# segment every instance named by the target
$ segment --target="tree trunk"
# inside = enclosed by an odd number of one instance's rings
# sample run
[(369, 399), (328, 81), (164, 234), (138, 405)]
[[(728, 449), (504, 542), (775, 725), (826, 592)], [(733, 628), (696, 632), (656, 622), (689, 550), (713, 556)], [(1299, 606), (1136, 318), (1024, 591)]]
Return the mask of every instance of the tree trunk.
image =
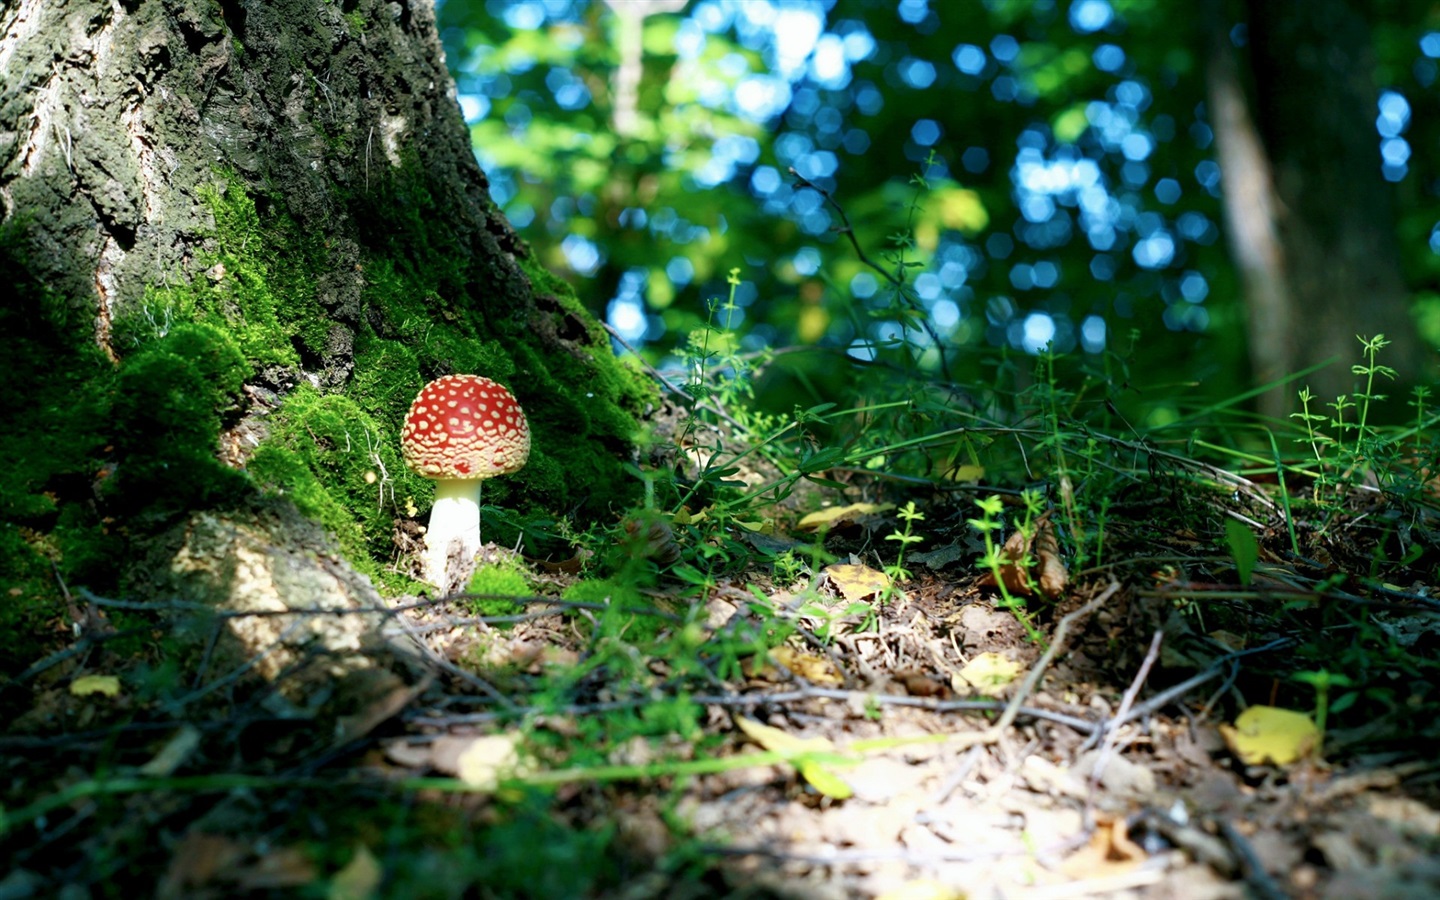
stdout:
[(487, 500), (517, 512), (484, 530), (491, 540), (514, 542), (526, 517), (606, 512), (630, 495), (621, 464), (649, 390), (612, 357), (608, 338), (564, 285), (543, 272), (491, 202), (446, 70), (429, 0), (73, 0), (65, 4), (23, 0), (0, 11), (0, 265), (15, 288), (1, 304), (0, 452), (24, 465), (0, 490), (0, 565), (40, 593), (54, 594), (49, 561), (74, 583), (122, 584), (117, 572), (201, 508), (237, 510), (265, 495), (322, 522), (359, 570), (405, 587), (407, 534), (429, 506), (432, 486), (403, 469), (396, 444), (401, 418), (423, 382), (451, 371), (485, 374), (510, 386), (529, 416), (535, 445), (526, 471), (486, 489)]
[(1307, 383), (1322, 404), (1356, 389), (1350, 366), (1360, 361), (1359, 335), (1384, 334), (1391, 342), (1379, 361), (1398, 370), (1402, 383), (1425, 377), (1426, 355), (1413, 324), (1401, 272), (1389, 184), (1381, 177), (1375, 121), (1377, 102), (1369, 29), (1363, 16), (1344, 0), (1249, 0), (1247, 44), (1252, 103), (1247, 111), (1228, 33), (1221, 31), (1211, 61), (1211, 110), (1224, 179), (1229, 238), (1244, 281), (1250, 312), (1252, 369), (1261, 384), (1335, 357), (1336, 363), (1262, 399), (1262, 411), (1277, 416), (1295, 408), (1295, 392)]

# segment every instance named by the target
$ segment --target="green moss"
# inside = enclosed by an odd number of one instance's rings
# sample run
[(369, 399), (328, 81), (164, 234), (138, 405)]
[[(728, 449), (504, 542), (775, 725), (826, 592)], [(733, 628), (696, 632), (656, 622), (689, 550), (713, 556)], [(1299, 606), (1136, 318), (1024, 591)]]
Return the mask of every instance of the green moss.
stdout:
[(368, 333), (357, 341), (356, 355), (351, 383), (347, 387), (346, 392), (368, 415), (393, 424), (401, 421), (425, 382), (421, 376), (417, 356), (409, 345), (400, 341), (382, 339)]
[(410, 498), (429, 490), (429, 483), (405, 469), (398, 450), (398, 429), (390, 420), (369, 414), (346, 395), (323, 395), (306, 384), (291, 394), (270, 421), (271, 434), (247, 464), (250, 475), (261, 488), (291, 500), (304, 514), (320, 522), (335, 535), (346, 553), (366, 574), (378, 575), (374, 562), (394, 555), (393, 534), (398, 498)]
[(220, 462), (216, 455), (224, 412), (238, 407), (239, 393), (250, 368), (227, 333), (213, 326), (193, 323), (177, 326), (164, 337), (145, 346), (123, 362), (116, 379), (109, 434), (116, 458), (120, 461), (107, 485), (107, 496), (120, 512), (157, 518), (238, 498), (244, 489), (244, 477)]
[(0, 227), (0, 268), (10, 285), (10, 296), (0, 307), (0, 419), (0, 459), (5, 460), (6, 477), (0, 480), (0, 521), (44, 529), (64, 501), (90, 496), (90, 484), (99, 468), (104, 442), (105, 405), (114, 369), (92, 340), (88, 321), (78, 309), (30, 275), (23, 224), (12, 222)]
[[(5, 636), (5, 652), (0, 655), (0, 674), (14, 676), (68, 639), (68, 631), (57, 626), (64, 606), (50, 560), (29, 543), (19, 527), (9, 524), (0, 524), (0, 572), (5, 588), (0, 597), (0, 634)], [(10, 715), (19, 711), (10, 709), (0, 701), (0, 714)], [(24, 692), (12, 692), (12, 703), (24, 698)]]
[(467, 586), (467, 591), (473, 594), (498, 596), (479, 598), (473, 601), (477, 614), (485, 616), (508, 616), (522, 614), (526, 608), (524, 603), (505, 597), (524, 597), (533, 593), (518, 563), (512, 564), (504, 563), (483, 565), (478, 568)]
[[(354, 216), (356, 257), (335, 258), (322, 232), (302, 227), (288, 214), (226, 173), (200, 195), (215, 223), (198, 255), (201, 273), (189, 281), (167, 272), (111, 324), (110, 341), (120, 363), (100, 352), (93, 332), (92, 297), (62, 297), (31, 277), (23, 259), (24, 231), (15, 221), (0, 228), (0, 266), (17, 286), (21, 301), (0, 307), (0, 366), (8, 375), (0, 386), (0, 457), (18, 461), (14, 476), (0, 483), (0, 519), (20, 527), (0, 540), (0, 566), (24, 574), (42, 544), (66, 574), (111, 584), (133, 545), (188, 510), (236, 501), (257, 486), (287, 498), (332, 531), (357, 566), (374, 575), (393, 557), (395, 519), (427, 513), (434, 486), (404, 469), (396, 439), (407, 407), (426, 380), (455, 371), (488, 375), (512, 388), (530, 417), (535, 442), (528, 469), (486, 486), (486, 500), (511, 514), (496, 529), (540, 533), (524, 524), (552, 518), (554, 513), (602, 519), (630, 503), (639, 486), (623, 472), (638, 414), (656, 398), (647, 383), (612, 357), (606, 337), (566, 286), (521, 253), (520, 264), (541, 297), (536, 306), (496, 304), (477, 292), (496, 278), (496, 262), (477, 255), (462, 231), (444, 225), (448, 204), (438, 202), (422, 165), (410, 158), (382, 172), (358, 195), (329, 198)], [(327, 345), (337, 319), (353, 337), (353, 367), (339, 394), (299, 387), (264, 424), (269, 433), (240, 474), (217, 460), (219, 436), (240, 411), (242, 382), (258, 370), (268, 386), (287, 383), (303, 369), (342, 372), (351, 359)], [(326, 277), (354, 269), (361, 294), (342, 314), (319, 302)]]
[[(448, 373), (478, 373), (504, 383), (516, 394), (530, 421), (533, 437), (531, 460), (524, 471), (486, 487), (486, 501), (503, 503), (529, 517), (561, 509), (581, 516), (606, 518), (630, 503), (640, 486), (622, 468), (636, 431), (635, 417), (657, 399), (647, 381), (621, 364), (609, 350), (609, 338), (584, 309), (569, 287), (522, 254), (516, 259), (542, 299), (533, 310), (505, 310), (473, 293), (490, 275), (476, 271), (472, 248), (456, 245), (457, 231), (435, 226), (440, 212), (420, 169), (406, 162), (356, 202), (356, 214), (369, 255), (364, 262), (364, 306), (373, 312), (356, 340), (357, 356), (352, 385), (345, 392), (374, 416), (392, 417), (396, 428), (421, 382)], [(569, 345), (563, 348), (546, 343), (540, 332), (562, 335)], [(429, 490), (419, 495), (422, 512), (428, 505)], [(537, 327), (537, 317), (551, 320), (545, 327)]]
[(226, 329), (234, 337), (244, 356), (257, 365), (296, 366), (304, 353), (319, 358), (324, 352), (329, 322), (317, 299), (317, 275), (324, 270), (327, 255), (318, 238), (304, 233), (290, 217), (273, 209), (262, 213), (256, 202), (233, 180), (220, 188), (202, 187), (201, 198), (214, 218), (215, 229), (200, 259), (207, 270), (203, 276), (182, 285), (150, 289), (140, 308), (121, 322), (120, 348), (148, 323), (173, 317), (184, 320), (191, 318)]

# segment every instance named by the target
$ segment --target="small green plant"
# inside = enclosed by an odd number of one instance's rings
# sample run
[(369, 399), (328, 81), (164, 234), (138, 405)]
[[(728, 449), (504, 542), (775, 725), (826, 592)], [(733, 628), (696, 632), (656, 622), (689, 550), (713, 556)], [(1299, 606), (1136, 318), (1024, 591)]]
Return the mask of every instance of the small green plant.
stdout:
[(783, 586), (793, 584), (809, 570), (807, 564), (797, 556), (794, 550), (790, 549), (777, 556), (773, 563), (773, 576), (777, 585)]
[(1259, 557), (1259, 544), (1253, 532), (1244, 523), (1232, 518), (1227, 518), (1225, 522), (1226, 540), (1236, 565), (1237, 575), (1242, 586), (1249, 586), (1254, 569)]
[[(1314, 720), (1322, 743), (1326, 732), (1328, 715), (1332, 710), (1330, 694), (1332, 688), (1344, 688), (1353, 686), (1354, 682), (1345, 675), (1331, 672), (1323, 668), (1318, 670), (1298, 672), (1291, 677), (1296, 681), (1309, 685), (1315, 690), (1316, 696)], [(1336, 711), (1340, 711), (1342, 707), (1338, 703), (1332, 708)], [(1352, 703), (1357, 694), (1349, 694)]]
[[(1358, 472), (1372, 471), (1383, 481), (1389, 478), (1389, 465), (1394, 460), (1394, 449), (1383, 442), (1370, 422), (1372, 407), (1388, 397), (1376, 392), (1377, 377), (1392, 380), (1398, 375), (1395, 370), (1378, 362), (1379, 352), (1391, 343), (1379, 334), (1372, 338), (1357, 336), (1361, 344), (1364, 361), (1351, 367), (1351, 373), (1364, 379), (1363, 387), (1347, 396), (1342, 394), (1326, 404), (1332, 412), (1328, 415), (1312, 411), (1311, 404), (1316, 398), (1307, 387), (1299, 391), (1302, 411), (1290, 414), (1305, 428), (1305, 437), (1295, 439), (1308, 445), (1317, 465), (1312, 497), (1318, 502), (1334, 490), (1349, 485)], [(1424, 404), (1429, 389), (1421, 389), (1412, 403), (1417, 409), (1422, 428)], [(1328, 427), (1331, 433), (1321, 432), (1320, 427)]]
[[(967, 520), (968, 524), (981, 533), (985, 546), (985, 553), (980, 565), (991, 574), (1001, 598), (1000, 605), (1011, 612), (1023, 626), (1032, 641), (1043, 646), (1045, 641), (1025, 607), (1024, 601), (1013, 594), (1007, 585), (1007, 569), (1013, 567), (1025, 570), (1027, 559), (1008, 559), (996, 539), (997, 534), (1003, 527), (1002, 518), (1004, 505), (1000, 495), (992, 495), (975, 501), (981, 512), (980, 517)], [(1032, 507), (1027, 503), (1027, 511)]]
[(924, 537), (913, 533), (914, 522), (924, 520), (924, 514), (916, 510), (914, 500), (907, 503), (897, 514), (904, 523), (903, 527), (887, 535), (885, 539), (898, 542), (900, 546), (898, 550), (895, 563), (884, 567), (884, 571), (891, 581), (882, 595), (882, 604), (897, 589), (897, 585), (910, 580), (913, 574), (903, 567), (905, 549), (912, 544), (922, 542)]
[(1386, 395), (1375, 393), (1375, 377), (1379, 375), (1393, 381), (1397, 374), (1395, 369), (1381, 365), (1376, 361), (1379, 351), (1390, 344), (1382, 334), (1378, 334), (1373, 338), (1356, 337), (1362, 344), (1365, 362), (1351, 367), (1352, 374), (1366, 378), (1364, 390), (1353, 395), (1359, 403), (1360, 418), (1356, 433), (1355, 452), (1358, 456), (1362, 454), (1365, 442), (1371, 437), (1371, 433), (1367, 430), (1369, 414), (1372, 404), (1386, 399)]

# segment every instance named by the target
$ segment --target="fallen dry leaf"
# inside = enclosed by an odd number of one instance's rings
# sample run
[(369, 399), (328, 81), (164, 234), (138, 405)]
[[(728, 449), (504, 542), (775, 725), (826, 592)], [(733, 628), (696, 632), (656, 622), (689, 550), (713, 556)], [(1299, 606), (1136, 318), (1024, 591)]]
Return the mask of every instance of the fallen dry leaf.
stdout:
[(878, 896), (875, 900), (965, 900), (966, 894), (959, 889), (939, 881), (930, 879), (919, 879), (908, 883)]
[(306, 852), (297, 847), (279, 847), (261, 856), (250, 866), (241, 868), (234, 876), (236, 886), (243, 891), (264, 891), (303, 887), (313, 884), (319, 875)]
[(1087, 845), (1063, 861), (1060, 869), (1072, 878), (1083, 879), (1097, 879), (1115, 876), (1136, 869), (1145, 858), (1144, 850), (1134, 843), (1128, 836), (1125, 819), (1119, 818), (1108, 822), (1099, 822)]
[(501, 778), (512, 773), (519, 767), (518, 735), (490, 735), (474, 739), (461, 753), (458, 760), (458, 777), (468, 785), (484, 789), (494, 789)]
[(79, 697), (99, 694), (109, 697), (115, 697), (119, 695), (121, 687), (119, 679), (115, 676), (105, 675), (86, 675), (75, 679), (70, 686), (70, 694)]
[(797, 676), (819, 685), (841, 685), (844, 681), (843, 675), (833, 661), (821, 655), (803, 652), (787, 646), (780, 646), (771, 650), (770, 655), (773, 660)]
[(998, 696), (1020, 674), (1021, 666), (1002, 654), (994, 652), (986, 652), (973, 657), (958, 673), (952, 685), (957, 692), (965, 693), (967, 686), (987, 696)]
[(891, 586), (891, 579), (883, 573), (861, 565), (837, 564), (826, 567), (823, 571), (844, 599), (853, 602), (881, 593)]
[(193, 753), (200, 745), (202, 737), (201, 732), (192, 725), (186, 724), (179, 729), (152, 759), (139, 768), (140, 773), (152, 777), (166, 777), (171, 775), (190, 758)]
[(831, 530), (855, 523), (868, 516), (894, 509), (894, 504), (879, 504), (857, 503), (846, 506), (827, 508), (804, 516), (796, 526), (802, 531), (814, 531), (823, 527)]
[(245, 856), (246, 850), (243, 845), (225, 836), (196, 831), (186, 833), (175, 848), (165, 874), (157, 890), (157, 895), (164, 900), (173, 900), (193, 896), (201, 889), (209, 886), (224, 872), (228, 871)]
[(1059, 546), (1054, 527), (1047, 513), (1038, 522), (1034, 543), (1034, 548), (1038, 573), (1038, 582), (1042, 593), (1049, 599), (1057, 599), (1064, 591), (1068, 584), (1068, 571), (1060, 555)]
[[(1021, 564), (1030, 549), (1030, 543), (1024, 532), (1017, 530), (1003, 544), (1000, 551), (1001, 562), (1000, 576), (1007, 592), (1014, 595), (1029, 597), (1035, 593), (1029, 574)], [(997, 581), (994, 572), (986, 572), (977, 583), (983, 587), (997, 587)]]
[(847, 799), (854, 793), (848, 784), (817, 761), (806, 757), (812, 754), (835, 753), (834, 745), (826, 738), (800, 738), (779, 729), (742, 716), (737, 716), (735, 722), (745, 734), (768, 751), (778, 754), (793, 763), (803, 778), (820, 793), (834, 799)]
[(1320, 739), (1319, 730), (1307, 714), (1269, 706), (1256, 705), (1248, 708), (1237, 717), (1234, 726), (1220, 724), (1220, 731), (1228, 747), (1246, 765), (1272, 764), (1286, 767), (1317, 752)]
[(500, 779), (520, 769), (519, 736), (510, 734), (477, 736), (441, 736), (432, 744), (431, 765), (439, 771), (457, 777), (469, 785), (482, 789), (492, 789), (497, 786)]
[(327, 900), (368, 900), (377, 894), (383, 875), (382, 866), (365, 845), (358, 843), (354, 856), (332, 879), (327, 892)]

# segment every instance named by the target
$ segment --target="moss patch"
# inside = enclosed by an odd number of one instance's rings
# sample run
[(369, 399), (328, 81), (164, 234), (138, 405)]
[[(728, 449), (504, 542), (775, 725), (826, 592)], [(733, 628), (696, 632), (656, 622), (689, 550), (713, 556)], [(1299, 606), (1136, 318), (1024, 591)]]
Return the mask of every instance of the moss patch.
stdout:
[(484, 616), (508, 616), (522, 614), (525, 610), (525, 604), (505, 597), (522, 597), (531, 594), (532, 590), (518, 564), (499, 563), (482, 565), (472, 577), (467, 587), (468, 593), (498, 596), (477, 598), (474, 602), (478, 614)]
[(184, 323), (125, 360), (118, 372), (111, 411), (111, 446), (119, 463), (105, 489), (113, 511), (133, 517), (159, 517), (239, 499), (245, 489), (244, 477), (219, 461), (216, 454), (224, 414), (238, 410), (241, 388), (251, 369), (227, 333), (209, 324)]
[(323, 524), (336, 537), (347, 556), (363, 572), (375, 576), (380, 574), (375, 561), (387, 561), (395, 553), (392, 539), (397, 497), (408, 501), (425, 490), (428, 483), (407, 471), (401, 462), (395, 428), (383, 417), (373, 416), (348, 397), (336, 394), (325, 395), (305, 384), (289, 396), (280, 411), (271, 420), (271, 434), (249, 462), (248, 469), (255, 482), (264, 489), (294, 502), (301, 512)]

